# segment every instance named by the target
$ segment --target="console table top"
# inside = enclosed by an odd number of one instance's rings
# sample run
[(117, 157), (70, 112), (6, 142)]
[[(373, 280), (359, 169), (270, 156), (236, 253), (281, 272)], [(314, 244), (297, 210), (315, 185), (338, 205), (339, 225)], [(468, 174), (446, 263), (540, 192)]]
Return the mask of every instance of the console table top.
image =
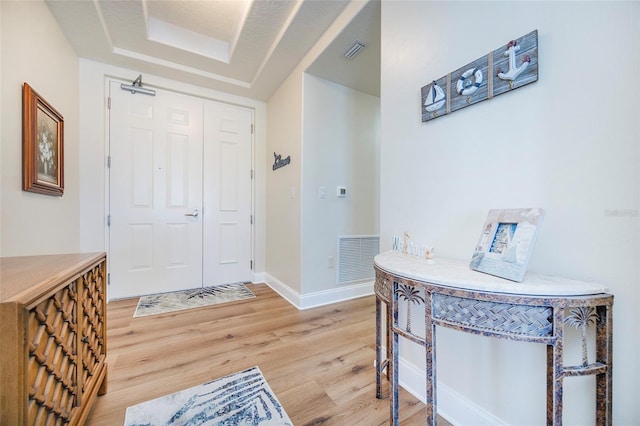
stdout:
[(608, 293), (608, 288), (600, 284), (532, 273), (527, 273), (523, 282), (516, 282), (475, 271), (470, 269), (469, 263), (457, 260), (437, 258), (428, 260), (397, 252), (389, 251), (376, 256), (374, 260), (375, 265), (385, 271), (401, 277), (429, 283), (442, 286), (474, 291), (535, 296), (581, 296)]
[(99, 259), (106, 256), (104, 253), (72, 253), (66, 254), (8, 257), (0, 257), (0, 303), (15, 300), (26, 300), (41, 291), (41, 287), (54, 283), (78, 273), (84, 268)]

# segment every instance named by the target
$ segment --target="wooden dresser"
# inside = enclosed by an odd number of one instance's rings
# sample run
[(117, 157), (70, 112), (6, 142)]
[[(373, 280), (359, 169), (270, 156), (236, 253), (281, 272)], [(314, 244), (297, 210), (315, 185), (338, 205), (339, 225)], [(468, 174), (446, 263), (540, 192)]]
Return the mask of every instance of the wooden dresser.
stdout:
[(0, 425), (41, 425), (84, 424), (96, 395), (106, 393), (107, 374), (106, 357), (106, 254), (94, 253), (0, 258)]

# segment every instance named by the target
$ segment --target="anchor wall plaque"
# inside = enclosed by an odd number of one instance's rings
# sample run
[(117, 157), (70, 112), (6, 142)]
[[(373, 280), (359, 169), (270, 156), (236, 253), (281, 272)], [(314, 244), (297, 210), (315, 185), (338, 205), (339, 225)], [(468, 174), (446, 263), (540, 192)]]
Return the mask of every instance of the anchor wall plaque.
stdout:
[(536, 81), (538, 77), (538, 52), (537, 29), (525, 35), (510, 41), (505, 45), (470, 63), (444, 76), (421, 88), (421, 110), (422, 122), (426, 122), (476, 103), (486, 100)]

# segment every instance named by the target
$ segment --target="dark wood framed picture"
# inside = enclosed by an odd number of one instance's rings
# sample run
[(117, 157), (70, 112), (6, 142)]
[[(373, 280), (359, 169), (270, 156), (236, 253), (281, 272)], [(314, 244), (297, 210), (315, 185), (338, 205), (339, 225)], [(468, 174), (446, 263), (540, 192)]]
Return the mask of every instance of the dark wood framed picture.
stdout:
[(23, 86), (23, 190), (47, 195), (62, 196), (64, 191), (64, 151), (63, 147), (64, 131), (64, 121), (62, 115), (56, 111), (53, 107), (25, 82)]

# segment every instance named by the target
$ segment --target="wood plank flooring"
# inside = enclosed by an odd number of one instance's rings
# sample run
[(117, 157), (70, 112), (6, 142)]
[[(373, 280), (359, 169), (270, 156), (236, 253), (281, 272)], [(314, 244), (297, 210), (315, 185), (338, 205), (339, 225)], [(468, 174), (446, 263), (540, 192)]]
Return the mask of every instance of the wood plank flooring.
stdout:
[[(109, 302), (107, 315), (108, 335), (108, 392), (97, 399), (88, 420), (88, 425), (121, 425), (128, 406), (194, 386), (254, 366), (258, 366), (295, 425), (384, 425), (389, 423), (389, 399), (379, 400), (375, 398), (375, 298), (371, 296), (299, 312), (265, 284), (249, 284), (248, 288), (255, 294), (256, 298), (207, 307), (139, 318), (132, 318), (138, 299)], [(424, 405), (408, 393), (400, 391), (402, 425), (425, 424)], [(449, 424), (439, 418), (439, 424)]]

